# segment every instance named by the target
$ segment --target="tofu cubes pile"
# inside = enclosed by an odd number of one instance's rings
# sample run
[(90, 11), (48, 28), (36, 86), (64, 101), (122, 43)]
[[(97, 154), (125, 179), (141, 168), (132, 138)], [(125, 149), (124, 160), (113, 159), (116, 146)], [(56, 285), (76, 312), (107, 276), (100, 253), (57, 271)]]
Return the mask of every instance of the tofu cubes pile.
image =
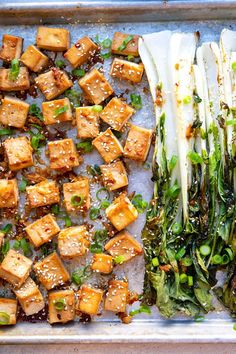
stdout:
[[(3, 65), (0, 70), (1, 103), (0, 107), (1, 145), (4, 163), (1, 167), (0, 190), (0, 207), (3, 217), (14, 216), (16, 226), (10, 234), (3, 228), (0, 234), (1, 253), (0, 276), (3, 286), (8, 285), (13, 296), (0, 298), (0, 325), (11, 325), (16, 323), (19, 305), (26, 316), (35, 316), (46, 308), (44, 303), (48, 303), (48, 320), (50, 324), (71, 321), (81, 314), (96, 315), (101, 312), (102, 302), (105, 310), (117, 313), (125, 313), (129, 298), (128, 280), (116, 277), (113, 270), (117, 264), (127, 262), (136, 256), (142, 254), (142, 247), (125, 228), (138, 218), (138, 211), (126, 193), (129, 182), (125, 161), (129, 159), (142, 163), (146, 160), (150, 147), (152, 136), (152, 130), (131, 124), (130, 119), (135, 113), (135, 105), (129, 104), (123, 96), (117, 96), (111, 84), (105, 76), (102, 68), (96, 67), (94, 58), (100, 57), (102, 43), (85, 36), (71, 45), (69, 30), (62, 28), (38, 27), (35, 43), (23, 49), (23, 38), (9, 34), (3, 34), (0, 56)], [(83, 152), (80, 148), (84, 144), (96, 149), (104, 162), (99, 167), (99, 177), (96, 182), (102, 185), (101, 191), (114, 194), (112, 201), (105, 206), (106, 234), (111, 236), (96, 248), (98, 242), (96, 238), (98, 234), (93, 225), (80, 216), (95, 220), (94, 214), (93, 201), (90, 194), (91, 175), (78, 173), (78, 167), (81, 163)], [(110, 71), (110, 81), (125, 80), (136, 85), (141, 81), (144, 69), (143, 64), (139, 63), (138, 44), (139, 36), (116, 32), (112, 41), (107, 40), (113, 59)], [(78, 280), (67, 268), (68, 263), (86, 256), (90, 252), (89, 263), (83, 271), (98, 273), (108, 276), (105, 289), (89, 281), (85, 276)], [(77, 134), (74, 138), (80, 139), (81, 144), (68, 137), (48, 139), (49, 125), (59, 128), (64, 124), (76, 126)], [(48, 161), (47, 174), (42, 173), (42, 163), (39, 157), (41, 140), (45, 142)], [(34, 89), (44, 97), (41, 107), (27, 102), (27, 94), (31, 95)], [(77, 82), (83, 98), (80, 105), (73, 103), (77, 91), (73, 87)], [(61, 65), (51, 59), (49, 52), (60, 53), (65, 58)], [(79, 216), (85, 222), (71, 223), (70, 215)], [(19, 210), (21, 194), (25, 199), (25, 211)], [(126, 141), (121, 140), (117, 137), (128, 129)], [(66, 215), (67, 221), (63, 228), (58, 221)], [(30, 257), (23, 244), (35, 250)], [(64, 71), (65, 65), (71, 69)], [(113, 230), (110, 235), (107, 230)]]

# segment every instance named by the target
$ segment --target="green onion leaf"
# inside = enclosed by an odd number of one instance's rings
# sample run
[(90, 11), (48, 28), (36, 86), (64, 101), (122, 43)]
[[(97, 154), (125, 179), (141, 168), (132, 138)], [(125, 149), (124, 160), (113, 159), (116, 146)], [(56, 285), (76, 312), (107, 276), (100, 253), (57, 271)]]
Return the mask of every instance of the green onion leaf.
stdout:
[(68, 215), (64, 218), (65, 224), (66, 227), (71, 227), (72, 226), (72, 222), (69, 216)]
[(72, 71), (72, 75), (76, 77), (84, 77), (85, 75), (85, 70), (80, 68), (76, 68), (78, 69), (73, 69)]
[(90, 140), (85, 140), (87, 141), (83, 141), (79, 143), (77, 143), (77, 146), (76, 144), (78, 150), (81, 150), (86, 153), (90, 153), (93, 149), (92, 141)]
[(13, 247), (15, 250), (19, 250), (21, 248), (21, 244), (20, 240), (16, 240), (13, 245)]
[(236, 125), (236, 119), (234, 119), (226, 121), (226, 124), (227, 126)]
[(3, 128), (5, 129), (0, 129), (0, 136), (11, 135), (15, 132), (9, 128)]
[(114, 262), (117, 264), (121, 264), (125, 261), (125, 257), (123, 255), (119, 255), (114, 258)]
[(96, 196), (98, 200), (98, 201), (102, 201), (101, 197), (100, 196), (101, 193), (104, 192), (105, 192), (105, 199), (109, 199), (110, 198), (110, 194), (108, 190), (105, 188), (104, 187), (100, 188), (96, 193)]
[(234, 258), (234, 255), (231, 249), (230, 248), (226, 248), (225, 251), (228, 255), (231, 262)]
[(56, 60), (55, 62), (56, 68), (57, 66), (60, 70), (61, 69), (65, 68), (66, 65), (64, 61), (62, 60)]
[(188, 286), (191, 286), (189, 287), (193, 286), (193, 277), (192, 276), (188, 276)]
[(23, 237), (20, 241), (20, 246), (24, 254), (24, 256), (29, 257), (32, 255), (32, 250), (30, 245), (28, 241), (24, 238)]
[(66, 106), (58, 107), (60, 108), (55, 109), (54, 113), (54, 117), (57, 117), (62, 114), (66, 112), (66, 110), (67, 112), (69, 108), (66, 104)]
[(230, 259), (228, 255), (226, 254), (225, 253), (222, 257), (222, 264), (224, 265), (229, 263), (230, 261)]
[(60, 208), (58, 204), (54, 204), (53, 206), (52, 204), (51, 211), (52, 213), (56, 215), (58, 215), (60, 212)]
[(173, 234), (178, 235), (182, 232), (182, 228), (183, 229), (181, 224), (177, 222), (175, 222), (172, 226), (172, 230)]
[(127, 58), (127, 60), (133, 62), (135, 58), (133, 55), (128, 55)]
[(71, 103), (74, 108), (79, 107), (81, 103), (81, 96), (80, 92), (73, 89), (69, 89), (65, 91), (65, 96), (69, 99)]
[(100, 253), (104, 252), (103, 251), (103, 245), (99, 243), (95, 242), (91, 244), (90, 247), (90, 252), (95, 254)]
[(92, 175), (93, 176), (101, 175), (101, 170), (99, 166), (99, 165), (96, 164), (92, 166), (88, 166), (88, 173)]
[(20, 192), (25, 192), (27, 184), (28, 184), (28, 181), (23, 177), (19, 184), (19, 188)]
[(10, 320), (10, 315), (8, 313), (1, 311), (0, 314), (0, 325), (5, 325), (9, 324)]
[(180, 274), (179, 279), (181, 284), (183, 284), (187, 282), (188, 282), (188, 277), (185, 273), (181, 273), (183, 274)]
[(96, 220), (100, 214), (100, 210), (98, 208), (92, 207), (94, 208), (91, 208), (89, 215), (90, 219), (92, 220)]
[(176, 199), (178, 196), (180, 192), (180, 188), (177, 181), (166, 191), (166, 196), (170, 198), (171, 199)]
[(172, 172), (176, 165), (178, 160), (178, 157), (175, 155), (174, 154), (171, 158), (171, 160), (169, 162), (169, 169), (170, 173)]
[(9, 74), (9, 78), (11, 81), (15, 81), (17, 79), (20, 72), (20, 63), (18, 59), (13, 59), (11, 62), (11, 66)]
[(121, 45), (118, 47), (118, 51), (124, 51), (122, 50), (126, 49), (127, 46), (129, 42), (133, 39), (133, 35), (128, 35), (123, 41)]
[(151, 314), (151, 310), (149, 306), (145, 304), (141, 304), (139, 309), (137, 309), (130, 311), (129, 315), (132, 316), (142, 313)]
[(194, 317), (194, 321), (197, 322), (203, 322), (205, 319), (205, 317), (201, 315), (197, 315)]
[(108, 38), (104, 40), (101, 42), (102, 47), (107, 49), (111, 47), (112, 43), (112, 41)]
[(103, 57), (104, 61), (105, 59), (109, 59), (111, 56), (111, 52), (107, 52), (105, 53), (101, 53), (100, 55), (102, 59)]
[(31, 103), (29, 110), (29, 114), (36, 117), (41, 121), (43, 121), (43, 116), (41, 111), (39, 107), (34, 103), (32, 105)]
[(183, 102), (186, 106), (187, 105), (191, 103), (191, 96), (186, 96), (183, 98)]
[(190, 151), (187, 156), (188, 156), (188, 157), (192, 163), (193, 164), (201, 164), (203, 162), (203, 158), (196, 152), (194, 151)]
[(100, 105), (94, 105), (93, 107), (92, 105), (92, 110), (95, 112), (101, 112), (103, 109), (104, 108)]
[(3, 246), (1, 248), (1, 253), (4, 255), (6, 255), (10, 249), (10, 242), (9, 240), (5, 240)]
[(185, 255), (186, 251), (185, 247), (181, 247), (177, 252), (175, 256), (175, 259), (178, 260), (179, 260)]
[(210, 255), (211, 251), (211, 247), (208, 245), (204, 245), (206, 244), (202, 245), (201, 244), (199, 251), (200, 249), (200, 254), (204, 256), (206, 256)]
[(135, 195), (131, 201), (133, 205), (134, 205), (138, 212), (139, 213), (143, 213), (146, 209), (148, 205), (147, 201), (143, 200), (142, 195), (140, 194), (136, 194), (138, 195)]
[(202, 102), (202, 100), (199, 96), (199, 95), (195, 93), (193, 96), (194, 102), (197, 103), (197, 104)]
[(152, 264), (155, 268), (156, 267), (159, 265), (159, 261), (157, 257), (156, 257), (152, 259)]
[(140, 95), (132, 94), (130, 96), (131, 102), (132, 108), (133, 106), (136, 110), (140, 110), (142, 107), (142, 100)]
[(85, 266), (85, 267), (74, 271), (72, 274), (71, 279), (76, 285), (81, 286), (87, 278), (91, 275), (91, 271), (89, 270), (89, 266)]
[(105, 200), (102, 200), (100, 204), (100, 208), (103, 209), (107, 209), (110, 205), (111, 204), (110, 201), (109, 202), (106, 198)]
[(181, 261), (182, 265), (188, 267), (192, 265), (193, 263), (192, 259), (191, 258), (187, 256), (187, 257), (181, 259)]
[(213, 256), (211, 262), (213, 264), (218, 265), (216, 264), (221, 264), (222, 262), (222, 257), (219, 255), (217, 254)]
[(12, 229), (12, 224), (9, 223), (5, 225), (1, 231), (2, 232), (5, 234), (9, 233)]
[(65, 309), (66, 305), (66, 303), (65, 299), (57, 299), (56, 301), (55, 299), (54, 306), (57, 311), (61, 311)]
[(76, 207), (80, 206), (84, 203), (84, 199), (83, 195), (73, 195), (71, 198), (71, 205)]
[(41, 142), (45, 142), (45, 136), (40, 133), (36, 133), (38, 134), (33, 135), (31, 139), (31, 145), (36, 152), (41, 146)]

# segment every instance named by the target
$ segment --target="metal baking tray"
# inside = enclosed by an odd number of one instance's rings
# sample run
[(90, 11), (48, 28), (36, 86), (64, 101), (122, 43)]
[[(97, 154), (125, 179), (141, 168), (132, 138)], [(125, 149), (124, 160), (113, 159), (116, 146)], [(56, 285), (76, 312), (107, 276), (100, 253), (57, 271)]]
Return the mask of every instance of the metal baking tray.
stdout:
[[(42, 24), (62, 26), (68, 28), (71, 32), (73, 42), (85, 33), (93, 37), (97, 32), (101, 38), (111, 37), (115, 30), (141, 34), (168, 29), (186, 31), (200, 31), (201, 41), (218, 40), (220, 32), (224, 27), (236, 29), (236, 1), (206, 1), (202, 0), (194, 1), (98, 1), (43, 1), (39, 0), (34, 2), (16, 0), (12, 2), (0, 0), (0, 37), (5, 33), (11, 33), (20, 35), (25, 38), (25, 45), (34, 42), (37, 25)], [(51, 343), (71, 343), (142, 342), (175, 342), (196, 343), (236, 342), (236, 333), (233, 329), (233, 322), (225, 311), (218, 311), (208, 315), (203, 322), (197, 323), (186, 318), (176, 318), (172, 320), (164, 320), (159, 316), (157, 311), (153, 309), (152, 316), (147, 315), (135, 318), (131, 324), (125, 325), (113, 317), (97, 317), (93, 322), (86, 324), (75, 322), (71, 324), (51, 326), (46, 323), (31, 324), (22, 322), (11, 328), (0, 329), (0, 344)], [(142, 114), (137, 115), (136, 122), (150, 127), (154, 125), (154, 114), (151, 101), (147, 96)], [(135, 269), (137, 274), (143, 274), (143, 260), (136, 264)], [(142, 280), (134, 277), (133, 286), (142, 287)], [(141, 228), (145, 221), (143, 216), (136, 230), (140, 237)], [(147, 191), (147, 196), (151, 195), (151, 181)], [(137, 183), (138, 177), (133, 175), (132, 183)], [(140, 182), (136, 187), (142, 189), (145, 183)], [(150, 171), (147, 177), (150, 181)], [(143, 85), (147, 85), (145, 79)]]

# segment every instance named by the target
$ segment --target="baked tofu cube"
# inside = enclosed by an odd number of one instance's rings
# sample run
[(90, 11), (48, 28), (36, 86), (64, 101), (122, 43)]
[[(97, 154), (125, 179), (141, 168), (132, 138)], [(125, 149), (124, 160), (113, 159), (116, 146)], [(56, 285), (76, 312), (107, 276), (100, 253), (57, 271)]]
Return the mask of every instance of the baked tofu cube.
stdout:
[(102, 173), (103, 181), (104, 184), (109, 191), (118, 190), (116, 189), (122, 188), (128, 185), (128, 179), (126, 171), (124, 164), (120, 161), (119, 160), (107, 165), (101, 165), (100, 168)]
[(22, 286), (18, 289), (14, 289), (14, 292), (22, 308), (27, 316), (29, 316), (37, 313), (43, 309), (45, 305), (45, 303), (42, 295), (38, 287), (34, 281), (29, 277)]
[(111, 126), (114, 130), (120, 131), (132, 115), (135, 112), (133, 108), (128, 105), (123, 101), (117, 97), (113, 97), (109, 102), (100, 114), (100, 118), (105, 122)]
[(49, 310), (49, 322), (50, 324), (57, 323), (65, 323), (74, 320), (75, 316), (75, 295), (73, 290), (57, 290), (59, 291), (54, 291), (50, 292), (48, 296)]
[(70, 44), (70, 34), (68, 30), (67, 29), (59, 28), (53, 28), (40, 26), (38, 29), (36, 39), (36, 44), (38, 48), (40, 48), (51, 51), (60, 52), (65, 51), (69, 48)]
[(112, 88), (106, 79), (103, 74), (102, 74), (96, 69), (94, 69), (88, 73), (78, 81), (81, 88), (84, 92), (89, 100), (95, 104), (99, 104), (102, 102), (107, 98), (114, 92)]
[(128, 295), (128, 283), (124, 281), (120, 280), (111, 280), (109, 281), (108, 290), (106, 294), (104, 309), (108, 311), (119, 312), (125, 312), (126, 310), (127, 301)]
[(39, 75), (35, 80), (37, 86), (46, 98), (47, 100), (51, 100), (57, 97), (72, 86), (73, 86), (73, 83), (69, 78), (66, 73), (61, 70), (57, 68), (52, 68), (51, 70), (45, 73)]
[(63, 185), (64, 203), (67, 211), (70, 212), (77, 211), (86, 212), (90, 207), (90, 195), (89, 180), (87, 177), (83, 177), (81, 176), (77, 181), (69, 183), (64, 183)]
[(5, 179), (0, 179), (0, 208), (14, 208), (16, 207), (18, 203), (19, 195), (17, 181), (16, 179), (9, 180)]
[(85, 36), (77, 41), (77, 43), (70, 48), (64, 55), (65, 58), (69, 61), (71, 65), (75, 68), (82, 65), (83, 64), (89, 59), (94, 56), (98, 49), (98, 47), (89, 37)]
[(29, 140), (25, 137), (19, 137), (17, 138), (12, 138), (5, 140), (4, 145), (5, 150), (8, 160), (8, 162), (10, 170), (15, 171), (32, 166), (34, 164), (33, 159), (32, 153), (33, 149), (32, 148)]
[(61, 231), (58, 236), (58, 247), (60, 254), (61, 257), (65, 259), (67, 258), (70, 259), (74, 258), (78, 256), (81, 256), (87, 253), (89, 245), (90, 245), (89, 238), (89, 233), (85, 225), (80, 225), (82, 226), (76, 226), (67, 228)]
[(68, 98), (64, 98), (56, 100), (47, 102), (43, 102), (42, 105), (42, 111), (45, 125), (50, 125), (62, 122), (71, 121), (72, 119), (72, 113), (71, 106), (70, 102)]
[(111, 205), (107, 208), (105, 212), (107, 217), (118, 231), (120, 231), (136, 220), (138, 216), (138, 212), (129, 199), (125, 194), (122, 194), (114, 200)]
[(59, 233), (60, 229), (56, 221), (56, 220), (52, 214), (48, 214), (37, 220), (26, 227), (25, 230), (30, 241), (33, 245), (37, 248), (44, 244), (48, 242), (55, 236)]
[(97, 138), (94, 139), (92, 143), (96, 148), (106, 163), (109, 163), (121, 156), (123, 153), (123, 148), (120, 142), (119, 141), (112, 132), (110, 128), (109, 128), (104, 132), (100, 133)]
[(12, 249), (10, 249), (0, 265), (0, 277), (2, 278), (13, 285), (14, 287), (19, 288), (25, 281), (28, 277), (31, 269), (32, 264), (32, 260), (26, 257)]
[(122, 262), (125, 262), (138, 255), (142, 254), (143, 251), (141, 246), (126, 230), (122, 231), (106, 243), (105, 248), (105, 249), (114, 259), (118, 256), (122, 256)]
[(0, 123), (4, 125), (10, 126), (18, 128), (23, 128), (25, 124), (27, 117), (29, 109), (29, 104), (16, 98), (14, 98), (10, 96), (6, 96), (2, 99), (2, 103), (0, 107)]
[(112, 272), (113, 268), (113, 261), (112, 257), (106, 254), (100, 253), (98, 254), (94, 254), (93, 257), (92, 261), (91, 266), (90, 266), (93, 271), (105, 274), (108, 274)]
[(127, 138), (124, 149), (124, 156), (133, 160), (142, 161), (144, 162), (146, 160), (150, 147), (153, 133), (152, 130), (133, 125), (132, 125)]
[(25, 51), (22, 55), (20, 59), (23, 64), (28, 67), (31, 71), (35, 72), (39, 72), (47, 67), (49, 63), (49, 61), (48, 57), (39, 50), (36, 46), (32, 45), (30, 45)]
[(81, 311), (83, 313), (91, 315), (96, 315), (98, 312), (99, 308), (103, 295), (103, 291), (99, 289), (93, 288), (85, 284), (83, 284), (78, 293), (78, 299), (77, 310)]
[(64, 140), (60, 140), (49, 142), (48, 145), (49, 156), (50, 162), (50, 168), (58, 171), (65, 172), (71, 170), (75, 167), (76, 167), (80, 164), (80, 160), (74, 143), (72, 139), (62, 139)]
[(92, 107), (79, 107), (77, 108), (76, 109), (76, 114), (77, 132), (77, 136), (82, 139), (90, 139), (95, 138), (98, 136), (99, 132), (99, 113), (94, 111)]
[(66, 282), (70, 280), (70, 277), (61, 260), (55, 251), (42, 260), (36, 263), (33, 268), (38, 278), (38, 279), (47, 290), (49, 290), (57, 286), (65, 284)]
[(19, 74), (15, 80), (12, 80), (10, 76), (11, 69), (7, 69), (3, 68), (0, 69), (0, 90), (5, 91), (11, 92), (12, 91), (21, 91), (28, 90), (30, 87), (30, 83), (28, 69), (25, 67), (20, 67)]
[(26, 187), (26, 189), (27, 199), (30, 207), (33, 208), (59, 203), (60, 199), (60, 196), (59, 189), (55, 182), (46, 180), (39, 183), (35, 185)]
[(0, 50), (0, 59), (7, 61), (10, 61), (14, 59), (19, 59), (21, 54), (22, 48), (23, 39), (20, 37), (15, 36), (7, 34), (4, 34), (2, 38), (2, 46)]
[(116, 58), (115, 58), (112, 63), (110, 73), (111, 76), (120, 79), (122, 79), (130, 81), (134, 83), (138, 83), (141, 81), (144, 69), (144, 67), (142, 63), (139, 64), (132, 62)]
[(16, 324), (17, 306), (17, 300), (8, 298), (0, 298), (0, 321), (4, 323), (4, 325), (12, 325)]
[[(126, 55), (131, 55), (135, 57), (139, 56), (138, 48), (138, 44), (139, 36), (137, 35), (131, 35), (120, 32), (115, 32), (113, 37), (111, 50), (113, 54)], [(129, 40), (128, 43), (123, 45), (124, 41), (126, 41)]]

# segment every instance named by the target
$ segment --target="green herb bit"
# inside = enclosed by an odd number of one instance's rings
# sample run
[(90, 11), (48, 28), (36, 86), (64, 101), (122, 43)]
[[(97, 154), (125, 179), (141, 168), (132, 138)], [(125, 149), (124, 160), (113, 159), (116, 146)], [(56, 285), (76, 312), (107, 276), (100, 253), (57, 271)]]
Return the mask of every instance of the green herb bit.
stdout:
[(92, 175), (93, 176), (101, 175), (101, 170), (99, 166), (100, 165), (94, 164), (96, 165), (91, 166), (93, 165), (88, 166), (88, 173)]
[(93, 242), (90, 246), (90, 252), (94, 254), (101, 253), (103, 252), (103, 245), (97, 242)]
[(66, 303), (65, 299), (62, 298), (60, 299), (55, 300), (54, 305), (54, 306), (57, 311), (61, 311), (65, 309), (66, 305)]
[(102, 47), (108, 49), (111, 47), (112, 43), (112, 41), (108, 38), (107, 38), (101, 42)]
[(9, 79), (12, 81), (16, 81), (19, 75), (20, 71), (20, 63), (18, 59), (13, 59), (11, 62), (11, 66), (9, 74)]
[(9, 240), (5, 240), (3, 246), (1, 248), (1, 253), (4, 255), (6, 255), (10, 249), (10, 242)]
[(222, 257), (222, 264), (225, 265), (229, 263), (230, 261), (230, 259), (228, 255), (226, 254), (225, 253)]
[(175, 155), (173, 155), (170, 160), (169, 163), (169, 169), (170, 173), (173, 171), (177, 163), (178, 159), (179, 158)]
[(109, 59), (111, 56), (111, 52), (107, 52), (105, 53), (101, 53), (100, 55), (105, 61), (105, 59)]
[(127, 58), (127, 60), (133, 62), (135, 58), (133, 55), (128, 55)]
[(226, 121), (226, 124), (227, 126), (236, 125), (236, 119), (234, 119)]
[(203, 158), (196, 152), (194, 151), (190, 151), (187, 156), (188, 156), (188, 157), (192, 163), (192, 164), (196, 165), (194, 164), (201, 164), (203, 162)]
[(58, 204), (54, 204), (53, 206), (52, 204), (51, 211), (52, 213), (56, 215), (58, 215), (60, 212), (60, 208)]
[(72, 274), (71, 278), (72, 282), (79, 286), (81, 286), (87, 278), (91, 275), (91, 271), (89, 270), (89, 266), (85, 266), (85, 267), (74, 271)]
[(16, 240), (13, 245), (13, 247), (15, 250), (19, 250), (21, 248), (21, 244), (20, 240)]
[(232, 69), (235, 73), (236, 69), (236, 61), (232, 63), (231, 66)]
[(38, 134), (33, 135), (31, 139), (31, 145), (36, 152), (41, 146), (41, 142), (45, 142), (45, 136), (40, 133), (36, 133)]
[(110, 201), (109, 202), (106, 198), (105, 200), (102, 200), (100, 204), (100, 208), (103, 209), (107, 209), (110, 205), (111, 204)]
[(128, 35), (123, 41), (121, 45), (118, 47), (118, 51), (124, 51), (122, 50), (126, 49), (127, 46), (129, 42), (133, 40), (133, 35)]
[(89, 215), (89, 216), (91, 220), (95, 220), (99, 217), (97, 216), (100, 216), (100, 210), (98, 208), (92, 207), (94, 208), (91, 208)]
[(192, 276), (188, 276), (188, 286), (191, 287), (193, 286), (193, 277)]
[(56, 60), (55, 63), (56, 67), (59, 67), (57, 68), (62, 69), (66, 67), (66, 65), (64, 61), (62, 60)]
[(0, 129), (0, 136), (11, 135), (15, 132), (11, 129), (7, 128), (3, 129)]
[(136, 110), (140, 110), (142, 107), (142, 100), (140, 95), (132, 94), (130, 96), (131, 102), (132, 108), (133, 106)]
[(195, 92), (193, 96), (194, 102), (198, 104), (202, 102), (202, 100), (197, 93), (196, 94)]
[(181, 247), (177, 252), (175, 256), (175, 259), (178, 260), (179, 260), (185, 255), (186, 251), (185, 247)]
[(65, 91), (65, 95), (70, 101), (73, 107), (75, 108), (80, 106), (81, 97), (80, 92), (73, 89), (69, 89)]
[(141, 194), (138, 194), (134, 196), (131, 202), (132, 202), (132, 203), (135, 207), (137, 209), (138, 213), (143, 213), (146, 209), (148, 205), (148, 203), (144, 200), (143, 199)]
[(222, 262), (222, 257), (218, 254), (217, 254), (213, 256), (211, 262), (213, 264), (218, 265), (216, 264), (221, 264)]
[(192, 96), (185, 96), (183, 99), (183, 103), (186, 105), (190, 104), (192, 100), (191, 97)]
[(64, 218), (65, 224), (66, 227), (71, 227), (72, 226), (72, 222), (69, 216), (68, 215)]
[(152, 259), (152, 265), (155, 267), (159, 266), (159, 261), (157, 257), (156, 257)]
[(172, 230), (173, 234), (178, 235), (181, 233), (183, 228), (182, 229), (182, 224), (178, 222), (175, 222), (172, 226)]
[(5, 234), (9, 233), (12, 229), (12, 227), (13, 225), (9, 223), (5, 225), (1, 231), (2, 232)]
[(66, 104), (66, 106), (58, 107), (60, 108), (55, 109), (54, 113), (54, 117), (57, 117), (62, 114), (66, 112), (66, 110), (67, 112), (69, 108)]
[(93, 148), (92, 141), (90, 140), (85, 140), (87, 141), (83, 141), (79, 143), (77, 143), (77, 146), (76, 144), (78, 150), (81, 150), (85, 152), (85, 153), (89, 153), (92, 152)]
[(8, 313), (1, 311), (0, 314), (0, 325), (6, 325), (10, 323), (10, 315)]
[(76, 68), (78, 69), (73, 69), (72, 71), (72, 75), (76, 77), (84, 77), (85, 75), (85, 70), (80, 68)]
[(43, 116), (41, 111), (39, 107), (34, 103), (32, 105), (31, 103), (29, 110), (29, 114), (36, 117), (41, 121), (43, 121)]
[(203, 244), (205, 245), (201, 245), (199, 250), (201, 255), (206, 256), (210, 255), (211, 251), (211, 247), (209, 245)]
[(109, 199), (110, 198), (110, 194), (108, 190), (104, 187), (100, 188), (96, 193), (96, 196), (99, 202), (100, 200), (100, 203), (103, 199), (100, 197), (101, 193), (103, 193), (104, 191), (105, 195), (105, 199)]
[(181, 259), (181, 261), (182, 265), (188, 267), (192, 265), (193, 263), (192, 259), (191, 258), (187, 256), (187, 257)]
[(82, 195), (73, 195), (71, 198), (71, 205), (76, 207), (81, 206), (84, 202), (84, 196)]
[(231, 249), (230, 248), (226, 248), (225, 251), (228, 255), (231, 262), (234, 258), (234, 255)]
[(124, 263), (125, 259), (126, 258), (122, 255), (119, 255), (114, 258), (114, 262), (117, 264), (121, 264)]
[(183, 284), (187, 282), (188, 282), (188, 277), (185, 273), (181, 273), (183, 274), (180, 274), (179, 279), (181, 284)]
[(178, 196), (180, 192), (180, 188), (177, 181), (175, 181), (175, 182), (166, 192), (166, 196), (170, 198), (171, 199), (176, 199)]
[(32, 255), (32, 250), (30, 245), (28, 241), (24, 238), (23, 237), (20, 241), (20, 246), (24, 254), (24, 256), (28, 257)]
[(25, 192), (26, 188), (27, 184), (28, 186), (28, 181), (23, 177), (19, 184), (19, 188), (20, 192)]
[(139, 308), (139, 309), (134, 310), (130, 311), (129, 315), (132, 316), (142, 313), (151, 314), (151, 310), (149, 306), (144, 304), (141, 304)]
[(94, 105), (93, 107), (92, 105), (92, 110), (95, 112), (101, 112), (103, 109), (104, 108), (100, 105)]

